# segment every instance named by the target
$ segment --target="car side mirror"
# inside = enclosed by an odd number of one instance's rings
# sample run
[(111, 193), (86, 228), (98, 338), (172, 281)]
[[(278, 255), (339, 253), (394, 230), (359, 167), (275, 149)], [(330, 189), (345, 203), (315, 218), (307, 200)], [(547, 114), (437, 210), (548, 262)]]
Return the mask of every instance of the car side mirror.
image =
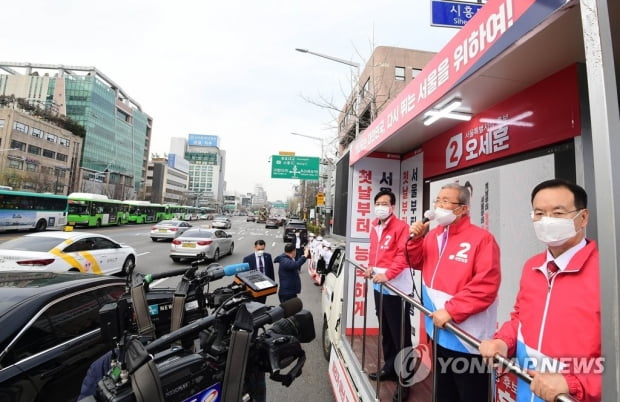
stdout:
[(227, 238), (232, 238), (232, 234), (227, 234)]

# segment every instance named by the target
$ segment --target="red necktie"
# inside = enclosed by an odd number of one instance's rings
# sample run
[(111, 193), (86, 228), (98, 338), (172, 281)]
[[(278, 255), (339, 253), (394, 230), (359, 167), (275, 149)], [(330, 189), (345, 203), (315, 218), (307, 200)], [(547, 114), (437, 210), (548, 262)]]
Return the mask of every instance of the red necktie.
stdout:
[(549, 280), (550, 280), (556, 275), (559, 270), (559, 268), (554, 261), (549, 261), (547, 265), (547, 271)]
[(258, 257), (259, 261), (259, 271), (262, 273), (264, 273), (264, 268), (262, 256), (260, 256)]

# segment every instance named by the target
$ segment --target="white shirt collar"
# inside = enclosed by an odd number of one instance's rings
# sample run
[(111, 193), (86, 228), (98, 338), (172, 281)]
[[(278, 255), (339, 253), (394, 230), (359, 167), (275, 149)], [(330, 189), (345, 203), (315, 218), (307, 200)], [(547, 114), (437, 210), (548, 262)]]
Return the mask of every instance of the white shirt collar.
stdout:
[(556, 258), (555, 259), (548, 249), (546, 255), (547, 258), (544, 266), (546, 266), (549, 261), (554, 261), (558, 267), (560, 271), (564, 271), (570, 261), (580, 250), (586, 246), (587, 243), (584, 237), (578, 244), (577, 244), (566, 251)]

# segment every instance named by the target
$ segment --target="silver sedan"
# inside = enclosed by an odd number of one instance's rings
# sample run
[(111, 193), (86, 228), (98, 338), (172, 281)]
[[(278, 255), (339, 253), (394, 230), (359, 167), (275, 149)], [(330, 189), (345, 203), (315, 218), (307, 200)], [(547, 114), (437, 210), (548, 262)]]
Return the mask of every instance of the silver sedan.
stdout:
[(174, 239), (183, 234), (184, 232), (192, 227), (192, 225), (184, 221), (178, 220), (163, 220), (152, 227), (150, 232), (150, 236), (152, 241), (156, 241), (160, 239)]
[(183, 259), (197, 259), (203, 252), (208, 260), (217, 261), (222, 255), (233, 254), (234, 248), (234, 243), (231, 235), (222, 230), (210, 228), (193, 228), (188, 230), (182, 235), (172, 241), (170, 251), (170, 257), (175, 262), (179, 262)]

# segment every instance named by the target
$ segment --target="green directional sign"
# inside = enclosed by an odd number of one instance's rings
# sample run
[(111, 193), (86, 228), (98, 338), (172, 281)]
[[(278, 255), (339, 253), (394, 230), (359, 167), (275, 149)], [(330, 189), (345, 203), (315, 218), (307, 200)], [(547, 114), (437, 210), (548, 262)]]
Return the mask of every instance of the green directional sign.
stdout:
[(319, 166), (320, 158), (316, 157), (292, 156), (272, 155), (271, 163), (272, 167), (272, 172), (271, 177), (274, 178), (294, 179), (307, 180), (318, 180), (319, 176)]
[(281, 209), (285, 209), (289, 206), (285, 203), (274, 203), (272, 206), (272, 208)]

